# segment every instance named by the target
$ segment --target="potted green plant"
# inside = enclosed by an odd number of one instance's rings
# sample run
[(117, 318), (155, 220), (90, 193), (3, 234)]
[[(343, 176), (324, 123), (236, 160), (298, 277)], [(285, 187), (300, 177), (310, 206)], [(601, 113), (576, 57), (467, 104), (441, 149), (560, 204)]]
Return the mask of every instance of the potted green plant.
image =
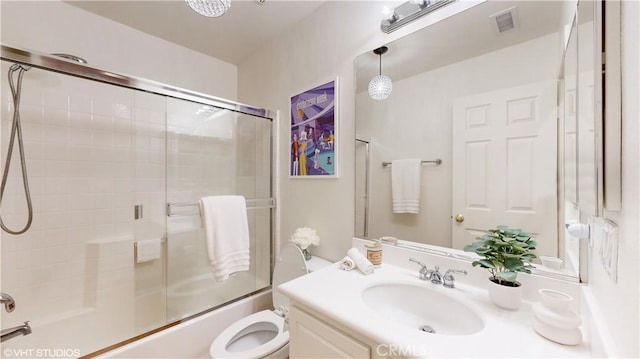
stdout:
[(497, 306), (511, 310), (519, 309), (522, 298), (522, 292), (521, 283), (516, 281), (519, 272), (530, 273), (532, 266), (531, 261), (536, 258), (535, 251), (537, 243), (532, 239), (530, 234), (519, 229), (514, 229), (501, 225), (490, 230), (481, 237), (477, 237), (476, 241), (464, 247), (466, 252), (474, 252), (483, 259), (473, 261), (472, 265), (488, 269), (491, 274), (489, 290), (490, 297)]

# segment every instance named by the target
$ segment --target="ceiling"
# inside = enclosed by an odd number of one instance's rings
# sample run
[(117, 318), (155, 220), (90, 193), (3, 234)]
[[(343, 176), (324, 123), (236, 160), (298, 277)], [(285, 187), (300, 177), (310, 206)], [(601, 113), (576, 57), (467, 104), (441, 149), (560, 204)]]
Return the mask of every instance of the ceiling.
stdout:
[[(233, 0), (229, 12), (218, 18), (209, 18), (196, 13), (182, 0), (112, 0), (108, 1), (92, 0), (66, 0), (69, 4), (166, 40), (233, 64), (237, 65), (274, 39), (283, 34), (310, 15), (327, 1), (309, 0), (266, 0), (262, 5), (254, 0)], [(426, 71), (494, 51), (558, 31), (560, 27), (562, 1), (532, 1), (496, 0), (483, 3), (388, 44), (389, 50), (383, 57), (383, 72), (395, 81)], [(378, 57), (370, 52), (357, 57), (357, 92), (366, 91), (369, 79), (378, 72)], [(505, 33), (498, 33), (490, 16), (510, 7), (516, 7), (518, 27)]]
[[(515, 1), (500, 0), (496, 1), (487, 1), (388, 44), (388, 52), (382, 56), (382, 73), (396, 81), (443, 66), (488, 53), (526, 41), (557, 32), (562, 28), (561, 17), (563, 5), (561, 1)], [(379, 57), (371, 52), (356, 57), (356, 70), (357, 92), (367, 91), (368, 81), (379, 72)], [(515, 6), (517, 26), (513, 29), (502, 33), (498, 32), (495, 22), (490, 16)]]
[(230, 63), (237, 65), (254, 52), (288, 30), (308, 16), (326, 1), (304, 0), (289, 1), (277, 0), (268, 0), (262, 4), (254, 0), (232, 0), (232, 6), (226, 14), (217, 18), (209, 18), (198, 14), (191, 10), (184, 0), (152, 0), (132, 1), (120, 0), (105, 1), (87, 0), (83, 1), (69, 0), (69, 4), (152, 35)]

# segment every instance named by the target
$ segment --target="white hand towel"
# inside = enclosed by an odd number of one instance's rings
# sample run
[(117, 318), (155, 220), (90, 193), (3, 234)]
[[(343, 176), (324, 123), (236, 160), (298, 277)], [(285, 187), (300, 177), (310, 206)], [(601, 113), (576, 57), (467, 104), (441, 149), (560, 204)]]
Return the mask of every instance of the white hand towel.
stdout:
[(375, 268), (371, 262), (355, 248), (348, 249), (347, 255), (354, 261), (359, 270), (361, 270), (365, 274), (372, 274)]
[(249, 231), (245, 198), (241, 196), (228, 196), (213, 196), (201, 198), (199, 202), (203, 227), (204, 225), (209, 260), (216, 281), (224, 281), (232, 274), (236, 272), (250, 270)]
[(356, 266), (355, 262), (348, 256), (346, 256), (342, 259), (341, 259), (339, 263), (340, 269), (347, 271), (353, 270)]
[(136, 262), (141, 263), (150, 261), (161, 258), (161, 250), (162, 248), (160, 239), (152, 239), (148, 240), (140, 240), (136, 242)]
[(403, 213), (418, 214), (420, 205), (421, 169), (421, 159), (402, 159), (402, 160), (392, 160), (392, 204), (394, 213)]

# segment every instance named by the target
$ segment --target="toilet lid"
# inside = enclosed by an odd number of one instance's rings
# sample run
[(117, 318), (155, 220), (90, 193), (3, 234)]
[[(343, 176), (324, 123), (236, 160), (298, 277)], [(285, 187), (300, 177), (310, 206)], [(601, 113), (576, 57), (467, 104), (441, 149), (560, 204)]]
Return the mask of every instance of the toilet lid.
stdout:
[(279, 285), (299, 277), (308, 273), (305, 258), (300, 248), (290, 243), (289, 243), (282, 247), (276, 261), (273, 276), (273, 285), (272, 296), (274, 308), (281, 306), (288, 308), (289, 302), (287, 297), (279, 292), (277, 288)]

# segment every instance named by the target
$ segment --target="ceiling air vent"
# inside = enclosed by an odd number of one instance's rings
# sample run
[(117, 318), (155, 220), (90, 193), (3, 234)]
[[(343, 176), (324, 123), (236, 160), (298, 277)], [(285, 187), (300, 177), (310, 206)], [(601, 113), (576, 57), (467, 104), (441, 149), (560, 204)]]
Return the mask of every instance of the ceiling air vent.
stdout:
[(490, 16), (494, 23), (498, 32), (502, 33), (507, 31), (518, 27), (518, 23), (517, 12), (515, 7), (513, 7)]

